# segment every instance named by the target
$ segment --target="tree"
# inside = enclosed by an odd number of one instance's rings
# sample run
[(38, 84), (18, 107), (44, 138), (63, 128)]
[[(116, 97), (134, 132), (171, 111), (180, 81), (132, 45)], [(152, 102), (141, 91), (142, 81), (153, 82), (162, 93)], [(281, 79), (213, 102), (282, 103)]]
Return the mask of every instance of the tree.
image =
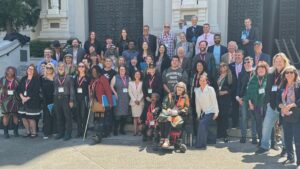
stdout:
[(28, 26), (32, 27), (36, 26), (37, 23), (39, 18), (40, 12), (40, 6), (38, 2), (40, 0), (0, 0), (0, 31), (6, 31), (7, 33), (18, 32), (21, 28), (23, 29), (27, 27)]

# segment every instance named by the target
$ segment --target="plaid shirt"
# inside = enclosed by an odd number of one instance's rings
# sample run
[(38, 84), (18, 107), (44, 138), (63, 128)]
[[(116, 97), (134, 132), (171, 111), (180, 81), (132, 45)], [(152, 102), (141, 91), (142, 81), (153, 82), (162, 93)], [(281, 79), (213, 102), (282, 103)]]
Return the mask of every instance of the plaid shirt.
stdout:
[(158, 39), (159, 44), (164, 44), (167, 48), (167, 53), (170, 59), (171, 58), (172, 58), (174, 54), (176, 41), (177, 39), (175, 33), (170, 32), (169, 34), (162, 33)]

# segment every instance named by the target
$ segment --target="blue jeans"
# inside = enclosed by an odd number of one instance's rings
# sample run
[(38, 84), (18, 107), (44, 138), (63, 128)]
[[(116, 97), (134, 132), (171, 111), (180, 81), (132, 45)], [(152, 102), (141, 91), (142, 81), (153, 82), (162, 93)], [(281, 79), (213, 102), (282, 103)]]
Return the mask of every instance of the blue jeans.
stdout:
[(261, 148), (265, 149), (269, 149), (270, 147), (270, 143), (272, 130), (274, 127), (277, 120), (278, 122), (279, 118), (279, 112), (275, 109), (274, 111), (271, 107), (270, 104), (267, 104), (267, 108), (265, 117), (263, 122), (262, 137), (261, 144)]
[(244, 103), (241, 107), (240, 105), (241, 119), (240, 117), (241, 122), (240, 120), (241, 135), (242, 137), (246, 137), (247, 133), (247, 129), (248, 121), (249, 115), (251, 119), (251, 126), (252, 138), (256, 138), (257, 133), (256, 130), (256, 123), (255, 119), (253, 115), (254, 114), (249, 111), (248, 110), (248, 106)]
[(209, 124), (213, 121), (213, 119), (214, 113), (210, 113), (208, 114), (204, 114), (202, 118), (200, 118), (197, 132), (196, 143), (195, 147), (198, 148), (205, 148), (207, 145), (208, 129)]
[(284, 134), (285, 144), (287, 152), (288, 157), (287, 158), (291, 160), (292, 159), (294, 159), (294, 155), (293, 142), (294, 140), (296, 151), (297, 161), (297, 165), (300, 165), (300, 131), (299, 133), (300, 125), (300, 121), (299, 121), (295, 123), (286, 122), (283, 118), (283, 124)]

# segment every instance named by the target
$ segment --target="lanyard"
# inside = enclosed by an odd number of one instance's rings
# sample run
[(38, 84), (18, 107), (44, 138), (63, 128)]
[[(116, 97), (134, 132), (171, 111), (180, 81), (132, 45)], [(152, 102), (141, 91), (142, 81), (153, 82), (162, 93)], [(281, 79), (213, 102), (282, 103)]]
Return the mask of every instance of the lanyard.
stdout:
[(283, 93), (283, 98), (286, 102), (287, 101), (288, 87), (288, 85), (286, 85), (286, 87)]
[(264, 78), (260, 80), (258, 78), (259, 87), (262, 87), (262, 85)]
[(32, 80), (28, 80), (27, 78), (25, 85), (25, 91), (27, 91), (29, 85), (31, 81)]
[(225, 80), (225, 76), (220, 80), (219, 81), (218, 83), (219, 87), (222, 87)]
[(150, 88), (152, 88), (152, 84), (154, 80), (155, 76), (153, 76), (151, 80), (149, 78), (149, 84)]
[(8, 82), (8, 89), (11, 90), (12, 90), (12, 85), (14, 81), (14, 79), (11, 81), (7, 80)]
[[(276, 79), (275, 77), (274, 84), (275, 85), (276, 85), (278, 80), (279, 80), (280, 76), (280, 73)], [(276, 78), (276, 74), (275, 72), (275, 76)]]
[(62, 81), (61, 82), (60, 77), (58, 77), (58, 81), (61, 87), (63, 85), (66, 79), (66, 73)]
[(82, 84), (85, 78), (84, 76), (80, 78), (79, 79), (79, 75), (77, 81), (79, 87), (81, 87)]
[(121, 79), (125, 87), (127, 87), (127, 84), (126, 77), (121, 77)]

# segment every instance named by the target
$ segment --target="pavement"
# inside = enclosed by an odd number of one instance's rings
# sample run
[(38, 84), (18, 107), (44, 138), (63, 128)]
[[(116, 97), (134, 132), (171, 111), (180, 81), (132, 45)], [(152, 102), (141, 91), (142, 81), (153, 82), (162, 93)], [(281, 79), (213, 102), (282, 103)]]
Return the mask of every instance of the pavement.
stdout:
[(240, 144), (238, 138), (231, 138), (230, 143), (224, 143), (220, 141), (214, 146), (209, 146), (207, 150), (197, 150), (193, 148), (189, 148), (186, 153), (180, 153), (160, 151), (153, 151), (153, 145), (150, 143), (143, 143), (140, 136), (134, 136), (130, 133), (125, 136), (116, 136), (104, 139), (102, 143), (94, 146), (90, 146), (91, 138), (92, 133), (84, 142), (82, 139), (73, 138), (68, 141), (50, 139), (44, 141), (40, 133), (38, 138), (33, 139), (20, 137), (16, 138), (12, 136), (10, 139), (4, 139), (0, 130), (0, 168), (7, 169), (23, 168), (26, 169), (50, 169), (54, 168), (61, 169), (135, 169), (224, 169), (281, 169), (285, 168), (294, 169), (295, 165), (286, 167), (281, 164), (285, 159), (278, 156), (280, 151), (271, 150), (268, 155), (254, 155), (254, 151), (258, 148), (249, 141), (245, 144)]

